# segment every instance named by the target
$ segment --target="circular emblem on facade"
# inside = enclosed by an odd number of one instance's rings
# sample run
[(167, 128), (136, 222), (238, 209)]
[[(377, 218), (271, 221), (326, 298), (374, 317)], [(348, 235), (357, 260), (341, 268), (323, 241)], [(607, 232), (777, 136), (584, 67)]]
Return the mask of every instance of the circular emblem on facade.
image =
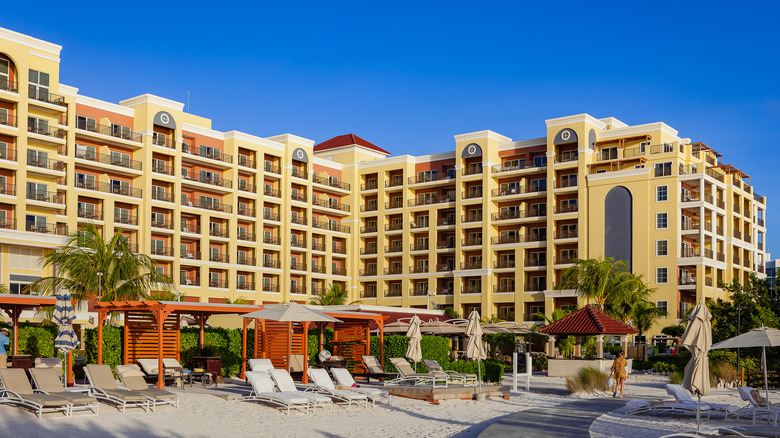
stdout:
[(571, 137), (571, 132), (569, 131), (563, 131), (561, 134), (562, 141), (563, 140), (569, 140)]
[(163, 113), (160, 117), (161, 121), (166, 124), (170, 122), (170, 118), (168, 114)]
[(477, 153), (476, 152), (476, 146), (472, 144), (473, 145), (469, 145), (468, 149), (468, 153), (471, 154)]
[(303, 151), (302, 150), (298, 150), (296, 154), (297, 158), (302, 159), (303, 159), (304, 155)]

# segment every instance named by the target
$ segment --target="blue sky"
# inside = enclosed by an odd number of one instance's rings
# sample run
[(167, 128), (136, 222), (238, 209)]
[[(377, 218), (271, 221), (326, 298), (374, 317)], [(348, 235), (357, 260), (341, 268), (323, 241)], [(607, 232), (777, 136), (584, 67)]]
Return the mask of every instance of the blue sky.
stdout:
[[(659, 2), (586, 3), (582, 2), (396, 2), (384, 4), (365, 2), (270, 2), (219, 9), (219, 4), (169, 1), (111, 10), (105, 5), (63, 6), (62, 2), (36, 2), (45, 18), (26, 9), (4, 11), (0, 26), (62, 45), (61, 81), (80, 88), (82, 94), (114, 102), (146, 92), (185, 102), (190, 91), (190, 111), (212, 119), (215, 130), (238, 130), (262, 136), (289, 132), (319, 141), (351, 131), (394, 153), (426, 154), (453, 148), (453, 135), (488, 128), (516, 140), (545, 135), (544, 119), (586, 112), (597, 117), (613, 116), (631, 125), (664, 120), (682, 136), (705, 142), (726, 156), (724, 160), (749, 174), (757, 192), (769, 198), (768, 226), (775, 231), (780, 223), (772, 213), (780, 192), (772, 177), (779, 160), (780, 85), (777, 79), (779, 38), (775, 29), (779, 3)], [(768, 250), (780, 245), (780, 234), (769, 231)]]

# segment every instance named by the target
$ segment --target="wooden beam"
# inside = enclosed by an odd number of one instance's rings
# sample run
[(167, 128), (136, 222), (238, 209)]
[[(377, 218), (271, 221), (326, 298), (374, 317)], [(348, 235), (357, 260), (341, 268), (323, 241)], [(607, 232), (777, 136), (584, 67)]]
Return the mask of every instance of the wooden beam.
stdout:
[(303, 356), (303, 369), (302, 384), (308, 384), (308, 330), (310, 322), (306, 321), (302, 323), (303, 327), (302, 342)]
[(97, 356), (97, 364), (103, 364), (102, 358), (103, 348), (103, 324), (108, 315), (108, 311), (98, 311), (98, 330), (97, 337), (98, 337), (97, 341), (98, 345)]
[(164, 376), (163, 353), (163, 333), (165, 320), (172, 310), (167, 310), (163, 307), (154, 310), (153, 312), (156, 318), (158, 327), (157, 326), (158, 338), (158, 374), (157, 389), (164, 389)]
[(246, 373), (247, 355), (247, 338), (248, 326), (252, 320), (249, 318), (243, 318), (242, 346), (242, 353), (241, 378), (244, 379), (246, 378), (245, 371)]

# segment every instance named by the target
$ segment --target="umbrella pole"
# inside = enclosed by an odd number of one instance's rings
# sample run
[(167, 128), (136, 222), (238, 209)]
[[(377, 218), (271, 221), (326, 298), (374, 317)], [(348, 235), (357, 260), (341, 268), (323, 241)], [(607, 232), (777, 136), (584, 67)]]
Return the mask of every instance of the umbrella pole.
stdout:
[(698, 390), (697, 392), (698, 398), (697, 418), (697, 431), (700, 430), (701, 420), (701, 394)]
[(479, 388), (479, 393), (481, 393), (481, 385), (482, 381), (481, 374), (481, 360), (478, 360), (478, 370)]
[(765, 394), (767, 406), (769, 406), (768, 387), (768, 374), (766, 358), (766, 348), (764, 345), (763, 350), (762, 358), (764, 372)]

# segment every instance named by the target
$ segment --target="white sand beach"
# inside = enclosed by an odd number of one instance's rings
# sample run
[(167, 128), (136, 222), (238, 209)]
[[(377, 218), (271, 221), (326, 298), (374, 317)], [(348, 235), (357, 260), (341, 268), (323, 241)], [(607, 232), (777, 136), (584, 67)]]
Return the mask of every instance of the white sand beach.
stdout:
[[(181, 407), (177, 410), (167, 406), (158, 408), (156, 413), (129, 410), (124, 416), (111, 405), (101, 404), (99, 416), (80, 416), (77, 412), (72, 419), (52, 414), (39, 421), (30, 411), (0, 404), (0, 418), (2, 422), (2, 435), (15, 438), (38, 437), (55, 432), (61, 436), (96, 437), (220, 437), (264, 435), (286, 437), (385, 437), (408, 436), (445, 437), (475, 437), (494, 421), (504, 416), (539, 407), (552, 407), (575, 400), (585, 403), (594, 395), (563, 396), (564, 379), (535, 376), (532, 380), (532, 392), (513, 392), (510, 399), (489, 398), (484, 401), (450, 400), (437, 405), (422, 401), (394, 397), (392, 406), (379, 405), (375, 408), (335, 407), (333, 411), (317, 410), (316, 415), (293, 414), (289, 417), (269, 406), (256, 403), (230, 401), (192, 389), (171, 389), (180, 394)], [(601, 416), (592, 425), (590, 431), (593, 437), (657, 437), (674, 431), (695, 430), (695, 419), (690, 417), (625, 416), (620, 409)], [(626, 388), (626, 396), (644, 395), (667, 398), (664, 387), (669, 377), (658, 375), (631, 375)], [(735, 390), (714, 390), (708, 401), (743, 405)], [(734, 424), (733, 420), (726, 424), (721, 420), (706, 420), (707, 425)], [(505, 384), (512, 383), (505, 377)], [(742, 419), (741, 424), (751, 423)]]

